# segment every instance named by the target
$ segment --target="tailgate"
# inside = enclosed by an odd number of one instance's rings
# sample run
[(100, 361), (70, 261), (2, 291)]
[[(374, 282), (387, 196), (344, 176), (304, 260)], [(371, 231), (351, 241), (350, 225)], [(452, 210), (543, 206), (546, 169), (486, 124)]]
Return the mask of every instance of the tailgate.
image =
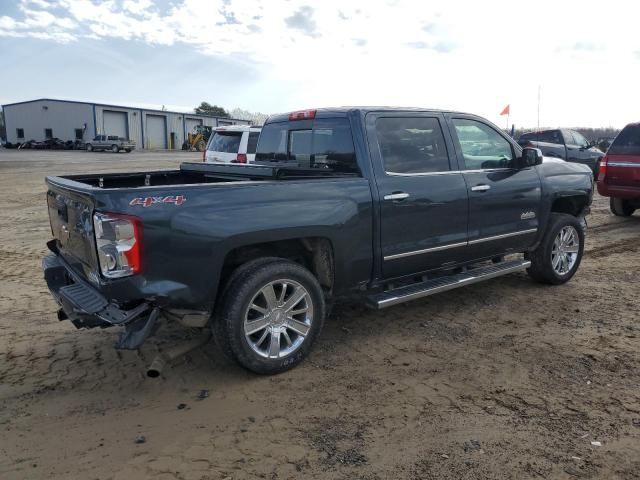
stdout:
[(607, 154), (607, 166), (605, 180), (606, 184), (621, 186), (636, 187), (640, 188), (640, 155)]
[(96, 253), (92, 216), (94, 207), (94, 200), (91, 194), (74, 191), (48, 181), (47, 204), (52, 232), (61, 254), (69, 259), (81, 262), (85, 274), (98, 271), (98, 263)]

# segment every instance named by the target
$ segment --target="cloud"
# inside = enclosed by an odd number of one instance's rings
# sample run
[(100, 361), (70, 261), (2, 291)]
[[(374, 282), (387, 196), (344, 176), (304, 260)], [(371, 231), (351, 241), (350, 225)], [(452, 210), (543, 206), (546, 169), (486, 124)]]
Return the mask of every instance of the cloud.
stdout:
[(411, 48), (432, 50), (439, 53), (447, 53), (451, 52), (457, 48), (456, 44), (452, 42), (441, 41), (435, 43), (431, 43), (423, 41), (414, 41), (412, 42), (407, 42), (406, 45)]
[(353, 41), (353, 44), (359, 47), (363, 47), (367, 45), (367, 40), (362, 38), (355, 38), (351, 41)]
[(291, 16), (285, 18), (285, 24), (291, 28), (300, 30), (310, 37), (316, 38), (320, 36), (316, 30), (317, 26), (313, 18), (314, 9), (311, 7), (306, 5), (301, 7)]

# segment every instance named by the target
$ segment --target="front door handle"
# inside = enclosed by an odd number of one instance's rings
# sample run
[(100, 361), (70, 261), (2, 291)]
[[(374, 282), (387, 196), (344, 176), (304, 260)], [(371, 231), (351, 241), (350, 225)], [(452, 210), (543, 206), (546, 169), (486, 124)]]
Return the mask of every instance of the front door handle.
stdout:
[(490, 190), (491, 187), (488, 185), (482, 184), (480, 185), (472, 186), (471, 191), (478, 192), (482, 192)]
[(384, 200), (389, 200), (394, 201), (403, 200), (411, 196), (407, 193), (403, 192), (393, 192), (392, 194), (388, 194), (384, 196)]

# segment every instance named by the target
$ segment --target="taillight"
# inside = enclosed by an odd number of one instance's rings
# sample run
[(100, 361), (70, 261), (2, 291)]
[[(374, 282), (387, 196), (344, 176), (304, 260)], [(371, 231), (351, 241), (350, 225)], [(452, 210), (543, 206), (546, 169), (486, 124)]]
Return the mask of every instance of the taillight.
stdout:
[(604, 181), (606, 174), (607, 167), (608, 157), (605, 155), (600, 162), (598, 172), (598, 180), (603, 181)]
[(246, 164), (247, 162), (247, 156), (248, 155), (239, 153), (237, 154), (236, 163), (241, 163)]
[(203, 152), (202, 157), (202, 161), (205, 162), (206, 162), (206, 148)]
[(141, 269), (142, 222), (139, 218), (127, 215), (107, 213), (94, 213), (93, 220), (100, 269), (103, 276), (109, 278), (119, 278), (140, 273)]
[(301, 111), (298, 111), (289, 113), (288, 117), (289, 121), (302, 120), (310, 119), (314, 119), (316, 115), (316, 110), (305, 110)]

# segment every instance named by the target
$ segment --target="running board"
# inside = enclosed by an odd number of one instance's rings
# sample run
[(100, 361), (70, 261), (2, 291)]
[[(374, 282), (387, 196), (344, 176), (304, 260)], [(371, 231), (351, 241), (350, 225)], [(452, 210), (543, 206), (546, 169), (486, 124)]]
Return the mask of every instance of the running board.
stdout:
[(442, 277), (416, 284), (390, 290), (377, 294), (371, 295), (367, 297), (367, 305), (374, 308), (381, 309), (416, 299), (464, 286), (472, 284), (522, 270), (528, 268), (532, 263), (527, 260), (515, 260), (493, 265), (471, 269), (464, 272)]

